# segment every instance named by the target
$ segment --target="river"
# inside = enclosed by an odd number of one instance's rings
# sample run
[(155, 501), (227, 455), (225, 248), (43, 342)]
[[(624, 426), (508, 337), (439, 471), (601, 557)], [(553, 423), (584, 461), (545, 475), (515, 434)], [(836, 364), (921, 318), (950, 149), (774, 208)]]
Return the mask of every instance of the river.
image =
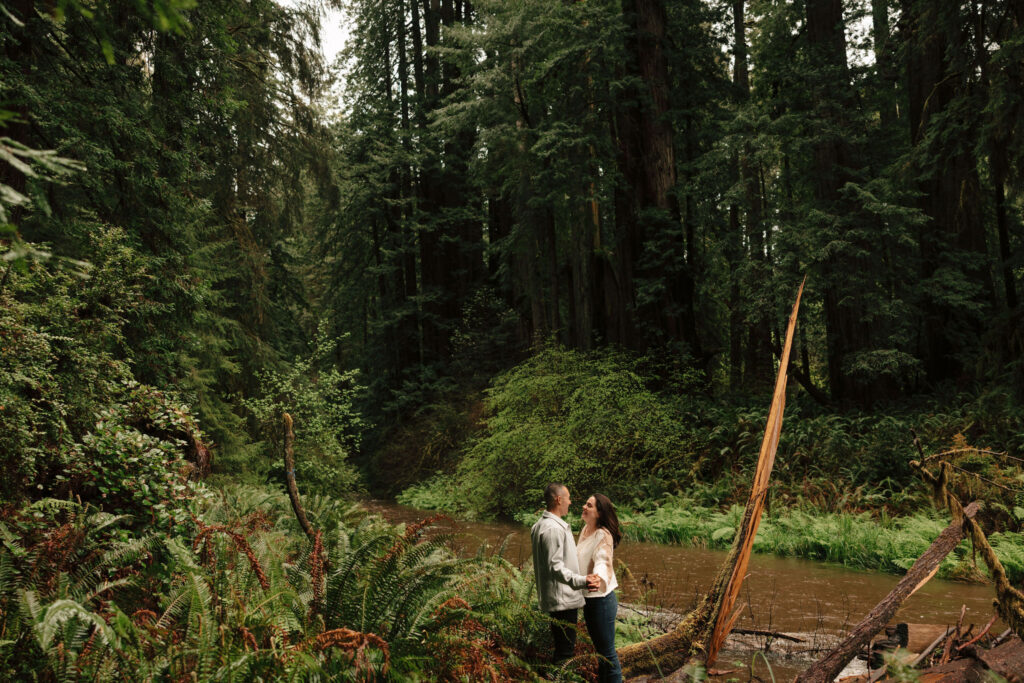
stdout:
[[(806, 560), (754, 554), (741, 593), (742, 614), (735, 627), (802, 634), (811, 643), (836, 637), (860, 621), (898, 582), (899, 576), (858, 570)], [(621, 602), (675, 612), (687, 612), (706, 591), (726, 557), (727, 552), (624, 540), (615, 552)], [(915, 624), (954, 624), (965, 606), (964, 625), (974, 623), (979, 630), (994, 614), (992, 603), (995, 596), (993, 587), (933, 579), (905, 602), (894, 620)], [(438, 523), (446, 533), (453, 533), (456, 552), (474, 555), (483, 543), (495, 550), (505, 542), (505, 558), (520, 567), (529, 567), (530, 551), (529, 529), (519, 525), (449, 520)], [(382, 501), (370, 501), (366, 507), (393, 522), (414, 522), (435, 514)], [(785, 680), (804, 668), (805, 664), (777, 656), (770, 659), (777, 680)], [(749, 667), (750, 652), (724, 651), (716, 667), (727, 668), (734, 661), (744, 661)], [(759, 674), (763, 680), (771, 680), (763, 673)]]

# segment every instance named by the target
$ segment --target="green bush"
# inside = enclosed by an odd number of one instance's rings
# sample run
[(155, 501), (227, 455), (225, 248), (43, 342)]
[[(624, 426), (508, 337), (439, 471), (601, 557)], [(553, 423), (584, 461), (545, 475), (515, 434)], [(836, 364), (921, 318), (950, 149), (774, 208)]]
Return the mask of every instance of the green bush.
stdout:
[(295, 359), (282, 370), (271, 368), (258, 373), (259, 389), (257, 396), (242, 399), (242, 403), (254, 417), (264, 439), (258, 446), (259, 456), (253, 469), (268, 474), (277, 481), (283, 481), (283, 414), (287, 412), (294, 419), (296, 476), (304, 493), (316, 493), (338, 497), (352, 496), (362, 490), (359, 474), (349, 460), (352, 453), (358, 446), (363, 426), (361, 417), (353, 406), (353, 398), (361, 388), (356, 382), (356, 371), (341, 372), (331, 361), (336, 343), (321, 327), (309, 357)]
[[(639, 357), (609, 350), (587, 354), (551, 346), (493, 380), (486, 394), (483, 428), (465, 442), (455, 475), (412, 486), (402, 502), (474, 516), (514, 515), (539, 508), (545, 484), (563, 480), (577, 497), (600, 489), (624, 507), (649, 511), (664, 495), (679, 492), (710, 509), (745, 502), (751, 472), (758, 457), (770, 397), (714, 397), (705, 393), (685, 358), (676, 365), (654, 356)], [(827, 411), (795, 388), (787, 407), (773, 474), (773, 505), (784, 508), (856, 513), (869, 510), (902, 517), (929, 506), (929, 495), (908, 464), (918, 455), (909, 435), (914, 428), (928, 453), (970, 444), (1019, 455), (1024, 431), (1024, 414), (1010, 392), (994, 389), (941, 402), (912, 400), (871, 413)], [(998, 456), (979, 454), (958, 463), (962, 468), (1019, 489), (1020, 470)], [(1001, 494), (983, 497), (1000, 527), (1019, 528), (1012, 504)], [(968, 487), (971, 497), (980, 495), (976, 487)], [(446, 450), (458, 447), (446, 441)]]
[(466, 509), (465, 503), (460, 497), (460, 490), (458, 484), (458, 480), (455, 475), (440, 473), (418, 484), (411, 486), (400, 493), (395, 499), (399, 504), (424, 510), (438, 510), (466, 517), (471, 516), (473, 511)]
[(5, 269), (0, 294), (0, 435), (0, 497), (11, 500), (75, 494), (109, 511), (147, 516), (167, 499), (180, 495), (186, 457), (203, 439), (196, 420), (174, 395), (135, 382), (124, 334), (134, 318), (147, 313), (153, 306), (142, 293), (149, 277), (145, 261), (133, 247), (122, 230), (87, 224), (90, 229), (92, 266), (79, 263), (71, 270), (66, 260), (30, 261)]
[(97, 412), (95, 426), (74, 445), (69, 465), (56, 479), (67, 484), (67, 492), (77, 495), (80, 500), (93, 502), (106, 511), (164, 520), (169, 516), (179, 525), (188, 518), (175, 502), (192, 496), (187, 481), (195, 465), (182, 458), (189, 448), (186, 436), (192, 444), (201, 443), (201, 434), (187, 407), (173, 403), (167, 395), (150, 387), (128, 382), (118, 403)]
[(495, 379), (486, 396), (486, 431), (470, 443), (458, 469), (459, 486), (469, 509), (486, 516), (537, 508), (542, 504), (544, 487), (551, 481), (563, 481), (577, 497), (599, 489), (614, 496), (629, 491), (633, 484), (676, 463), (683, 455), (681, 448), (688, 440), (680, 415), (668, 402), (646, 387), (634, 368), (636, 361), (622, 353), (606, 351), (588, 354), (549, 347), (517, 367)]

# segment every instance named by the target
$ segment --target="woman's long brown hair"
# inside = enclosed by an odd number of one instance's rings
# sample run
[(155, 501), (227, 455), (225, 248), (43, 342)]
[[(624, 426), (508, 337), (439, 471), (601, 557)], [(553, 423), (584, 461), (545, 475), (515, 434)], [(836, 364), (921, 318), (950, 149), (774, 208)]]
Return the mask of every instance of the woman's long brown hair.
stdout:
[(617, 546), (621, 539), (621, 535), (618, 521), (614, 506), (608, 497), (596, 492), (593, 496), (598, 514), (597, 522), (596, 523), (599, 528), (603, 527), (611, 534), (613, 541), (613, 548)]

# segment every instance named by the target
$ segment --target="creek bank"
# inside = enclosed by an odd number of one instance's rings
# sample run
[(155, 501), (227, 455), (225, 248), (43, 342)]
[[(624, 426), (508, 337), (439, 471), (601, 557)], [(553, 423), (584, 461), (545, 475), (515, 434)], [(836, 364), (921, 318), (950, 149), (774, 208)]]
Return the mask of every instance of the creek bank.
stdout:
[[(827, 648), (832, 638), (844, 633), (891, 590), (900, 577), (885, 573), (854, 570), (838, 565), (761, 553), (752, 558), (741, 601), (746, 602), (736, 627), (793, 634), (817, 634), (820, 645)], [(621, 602), (631, 605), (637, 613), (650, 615), (656, 626), (644, 627), (643, 635), (654, 635), (653, 627), (667, 628), (694, 607), (695, 596), (704, 594), (721, 565), (727, 551), (707, 548), (626, 540), (616, 549)], [(986, 624), (992, 615), (993, 587), (933, 579), (907, 600), (896, 615), (895, 621), (928, 624), (954, 623), (963, 605), (967, 606), (964, 623)], [(529, 527), (505, 522), (476, 522), (448, 518), (437, 523), (439, 533), (449, 536), (459, 555), (500, 554), (514, 566), (528, 568), (530, 561)], [(382, 501), (367, 501), (364, 507), (390, 521), (413, 524), (435, 513)], [(754, 653), (747, 647), (723, 655), (722, 663), (742, 659), (749, 663)], [(806, 662), (787, 668), (783, 656), (776, 661), (794, 675), (806, 668)]]

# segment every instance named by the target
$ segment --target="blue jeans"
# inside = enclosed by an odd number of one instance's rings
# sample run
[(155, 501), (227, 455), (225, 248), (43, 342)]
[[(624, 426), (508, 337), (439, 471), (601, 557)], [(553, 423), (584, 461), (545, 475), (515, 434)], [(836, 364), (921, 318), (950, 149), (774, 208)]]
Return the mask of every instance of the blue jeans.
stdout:
[(622, 679), (621, 669), (615, 647), (615, 622), (618, 604), (616, 595), (614, 591), (605, 596), (597, 598), (585, 598), (584, 617), (588, 631), (597, 653), (600, 657), (598, 667), (598, 681), (602, 683), (621, 683)]

